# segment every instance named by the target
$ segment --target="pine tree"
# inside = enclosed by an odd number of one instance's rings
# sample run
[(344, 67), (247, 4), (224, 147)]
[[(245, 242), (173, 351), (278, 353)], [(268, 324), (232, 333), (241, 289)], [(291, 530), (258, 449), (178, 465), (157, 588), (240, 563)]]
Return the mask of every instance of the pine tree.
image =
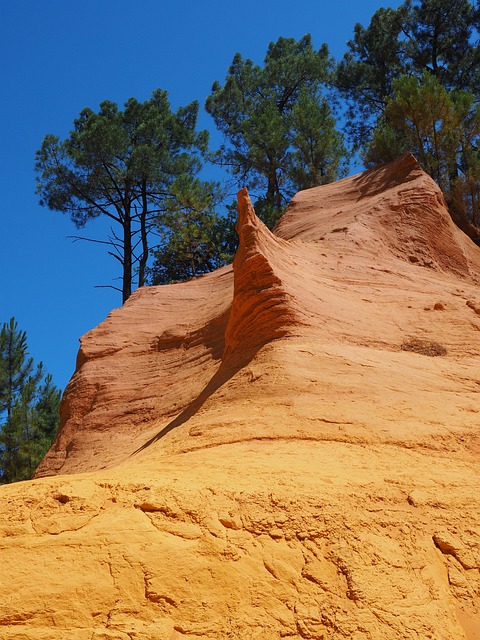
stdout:
[(63, 142), (57, 136), (47, 135), (36, 155), (37, 188), (41, 204), (53, 210), (69, 214), (77, 228), (82, 228), (92, 219), (103, 215), (113, 224), (109, 238), (93, 240), (109, 247), (109, 253), (120, 263), (122, 272), (122, 301), (126, 301), (131, 294), (136, 276), (138, 287), (145, 284), (150, 245), (149, 240), (156, 217), (166, 208), (166, 203), (173, 197), (170, 188), (175, 179), (182, 174), (195, 175), (200, 167), (199, 153), (206, 151), (208, 136), (207, 131), (195, 132), (199, 103), (194, 102), (173, 112), (169, 102), (167, 92), (157, 89), (149, 100), (141, 104), (133, 98), (128, 100), (123, 111), (112, 101), (102, 101), (98, 114), (86, 107), (74, 122), (74, 128)]
[[(461, 124), (458, 120), (454, 102), (449, 93), (433, 75), (425, 71), (421, 78), (414, 76), (401, 76), (393, 82), (393, 95), (388, 98), (380, 126), (375, 129), (372, 141), (365, 156), (368, 165), (391, 161), (401, 151), (411, 151), (423, 167), (437, 182), (442, 189), (447, 190), (449, 186), (449, 180), (456, 161), (456, 153), (460, 143), (459, 133)], [(387, 139), (393, 146), (389, 150)]]
[(412, 151), (424, 169), (434, 179), (444, 192), (452, 217), (456, 224), (476, 242), (480, 240), (477, 226), (480, 217), (479, 211), (480, 158), (478, 152), (480, 141), (480, 108), (476, 105), (472, 94), (460, 91), (452, 92), (447, 90), (436, 77), (425, 71), (420, 78), (413, 76), (400, 76), (393, 84), (393, 95), (387, 100), (384, 113), (378, 122), (364, 156), (365, 163), (369, 166), (391, 161), (405, 151)]
[(337, 67), (335, 83), (349, 106), (347, 114), (349, 132), (356, 149), (361, 148), (368, 144), (378, 120), (383, 115), (388, 98), (392, 96), (394, 80), (402, 75), (421, 77), (425, 72), (433, 76), (449, 91), (458, 90), (472, 93), (478, 101), (480, 90), (480, 54), (478, 25), (480, 13), (469, 0), (405, 0), (397, 9), (383, 8), (376, 11), (367, 28), (357, 23), (354, 28), (354, 37), (348, 44), (349, 49)]
[(52, 384), (51, 376), (45, 374), (42, 364), (35, 366), (32, 358), (28, 357), (28, 350), (26, 332), (20, 331), (14, 317), (9, 322), (4, 324), (0, 332), (0, 483), (7, 483), (30, 478), (50, 445), (58, 427), (59, 415), (60, 392)]
[(291, 38), (280, 38), (269, 46), (262, 68), (237, 53), (234, 57), (223, 86), (215, 82), (205, 108), (212, 116), (225, 141), (217, 155), (217, 162), (228, 167), (239, 186), (248, 186), (257, 198), (255, 208), (261, 217), (271, 228), (292, 195), (306, 185), (313, 186), (338, 177), (342, 174), (343, 164), (347, 154), (340, 134), (335, 129), (335, 123), (330, 106), (322, 92), (330, 77), (333, 63), (325, 44), (317, 51), (313, 49), (310, 34), (297, 41)]
[(480, 98), (480, 8), (468, 0), (406, 0), (396, 9), (380, 9), (374, 14), (368, 28), (355, 24), (354, 37), (348, 44), (349, 50), (337, 68), (336, 84), (348, 104), (347, 127), (354, 148), (361, 151), (368, 164), (385, 162), (408, 150), (416, 155), (421, 165), (443, 189), (453, 219), (475, 242), (480, 243), (479, 217), (480, 191), (480, 112), (478, 106)]
[(157, 220), (157, 234), (159, 238), (159, 244), (153, 252), (154, 261), (150, 274), (152, 284), (164, 284), (188, 280), (213, 270), (231, 262), (235, 253), (237, 240), (234, 228), (237, 211), (229, 207), (222, 216), (217, 208), (223, 199), (223, 193), (217, 183), (201, 181), (185, 174), (172, 185), (173, 198), (165, 211)]

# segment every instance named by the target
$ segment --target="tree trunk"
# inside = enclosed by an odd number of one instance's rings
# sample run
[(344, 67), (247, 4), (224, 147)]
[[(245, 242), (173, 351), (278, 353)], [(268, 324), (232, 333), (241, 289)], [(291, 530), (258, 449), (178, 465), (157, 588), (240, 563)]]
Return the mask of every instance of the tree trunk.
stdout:
[(269, 172), (268, 177), (268, 183), (266, 195), (266, 200), (269, 205), (275, 206), (275, 188), (276, 182), (275, 177), (275, 173)]
[(282, 204), (282, 198), (278, 182), (277, 170), (273, 168), (268, 174), (268, 183), (266, 197), (266, 201), (276, 209), (280, 209)]
[(130, 203), (126, 203), (125, 207), (123, 225), (123, 263), (122, 302), (125, 303), (132, 293), (132, 244), (131, 221), (131, 208)]
[(139, 267), (138, 286), (140, 287), (145, 285), (145, 275), (148, 256), (148, 248), (147, 227), (146, 229), (147, 221), (148, 206), (147, 199), (147, 185), (146, 180), (142, 180), (142, 210), (140, 216), (140, 227), (142, 250), (139, 260)]

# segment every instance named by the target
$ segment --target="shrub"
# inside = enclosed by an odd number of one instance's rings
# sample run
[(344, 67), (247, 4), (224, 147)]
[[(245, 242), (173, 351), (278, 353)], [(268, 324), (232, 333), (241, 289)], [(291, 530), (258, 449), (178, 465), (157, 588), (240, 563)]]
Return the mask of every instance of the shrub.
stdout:
[(437, 342), (416, 338), (410, 338), (402, 343), (401, 348), (404, 351), (409, 351), (428, 356), (442, 356), (447, 354), (447, 349)]

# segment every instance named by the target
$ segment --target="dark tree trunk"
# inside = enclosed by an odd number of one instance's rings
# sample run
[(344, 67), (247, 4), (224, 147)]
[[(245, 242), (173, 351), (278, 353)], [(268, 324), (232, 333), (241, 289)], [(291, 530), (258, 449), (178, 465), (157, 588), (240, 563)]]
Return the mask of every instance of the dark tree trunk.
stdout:
[(282, 201), (282, 197), (280, 191), (278, 183), (278, 179), (276, 170), (272, 170), (268, 175), (268, 183), (266, 196), (266, 200), (269, 204), (278, 209), (281, 208)]
[(125, 303), (132, 293), (132, 244), (131, 221), (131, 212), (130, 203), (127, 203), (125, 207), (123, 225), (123, 263), (122, 302)]
[(148, 206), (147, 199), (147, 187), (146, 180), (142, 180), (142, 210), (140, 216), (140, 227), (142, 250), (139, 261), (139, 267), (138, 286), (140, 287), (145, 285), (145, 275), (148, 256), (148, 248), (147, 227), (146, 229), (147, 221)]

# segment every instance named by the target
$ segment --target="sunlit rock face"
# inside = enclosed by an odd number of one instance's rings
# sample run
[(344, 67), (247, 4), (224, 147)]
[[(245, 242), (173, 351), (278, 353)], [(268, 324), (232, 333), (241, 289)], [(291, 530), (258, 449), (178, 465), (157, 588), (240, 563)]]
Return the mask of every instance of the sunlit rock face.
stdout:
[(393, 640), (404, 639), (475, 640), (480, 637), (480, 475), (480, 250), (453, 223), (438, 188), (408, 153), (392, 164), (297, 194), (272, 234), (257, 218), (245, 189), (239, 192), (239, 247), (233, 265), (187, 283), (141, 289), (82, 340), (76, 371), (64, 395), (60, 433), (38, 470), (36, 480), (0, 488), (1, 539), (0, 626), (2, 639), (72, 640), (315, 639)]

